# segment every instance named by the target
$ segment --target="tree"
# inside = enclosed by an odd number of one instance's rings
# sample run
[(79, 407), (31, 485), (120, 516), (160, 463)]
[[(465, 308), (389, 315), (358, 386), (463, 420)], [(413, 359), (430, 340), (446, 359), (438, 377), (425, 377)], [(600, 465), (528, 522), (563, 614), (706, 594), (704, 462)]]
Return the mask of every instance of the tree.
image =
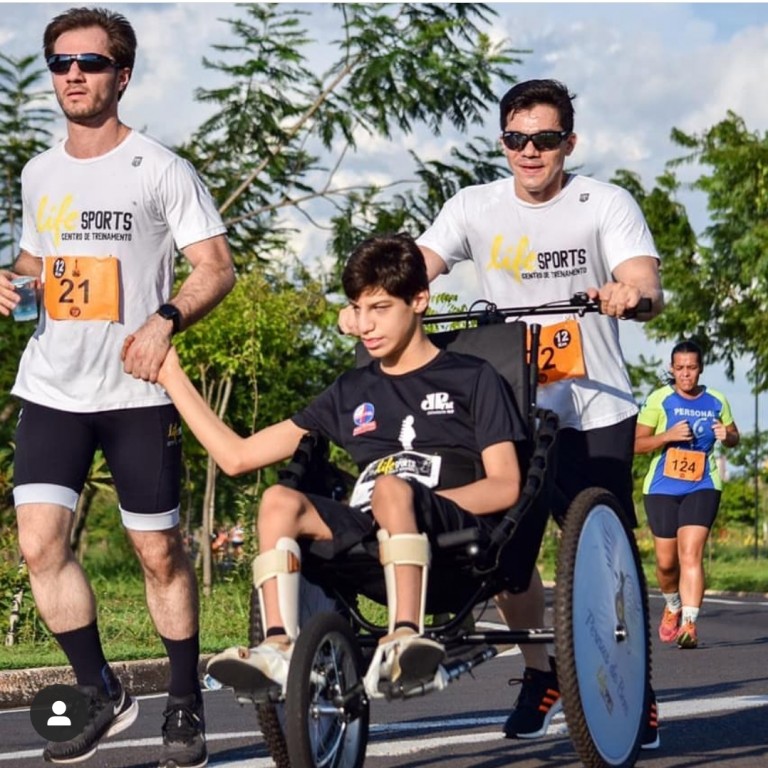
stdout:
[(684, 336), (694, 336), (705, 350), (707, 362), (724, 361), (728, 375), (732, 377), (735, 359), (748, 353), (755, 361), (750, 377), (756, 392), (768, 390), (768, 134), (749, 131), (741, 117), (729, 111), (725, 119), (700, 134), (688, 134), (673, 128), (672, 139), (689, 152), (686, 156), (668, 162), (669, 190), (679, 188), (671, 169), (695, 162), (706, 170), (689, 186), (706, 194), (710, 221), (698, 242), (663, 221), (650, 224), (656, 238), (667, 238), (680, 246), (670, 259), (665, 253), (663, 278), (665, 290), (671, 294), (666, 310), (648, 325), (650, 335), (663, 339), (677, 339)]
[[(183, 365), (209, 405), (240, 434), (247, 435), (260, 428), (288, 417), (328, 384), (342, 368), (341, 359), (349, 356), (350, 341), (327, 330), (331, 323), (335, 329), (337, 310), (327, 299), (322, 285), (303, 270), (292, 276), (270, 274), (269, 270), (259, 269), (243, 274), (229, 297), (209, 316), (180, 335), (176, 341)], [(202, 542), (208, 542), (216, 521), (227, 515), (232, 519), (241, 516), (249, 523), (254, 523), (256, 500), (264, 484), (277, 481), (274, 469), (219, 481), (217, 467), (193, 438), (184, 435), (185, 462), (188, 466), (187, 532), (193, 527), (192, 518), (202, 523)], [(203, 588), (208, 593), (212, 579), (210, 547), (203, 547)]]
[(37, 105), (48, 94), (36, 88), (44, 70), (35, 67), (38, 57), (34, 55), (16, 58), (0, 53), (0, 205), (2, 209), (0, 216), (0, 265), (11, 265), (18, 252), (18, 243), (21, 227), (21, 170), (28, 160), (49, 146), (51, 135), (49, 128), (55, 116), (52, 110)]
[[(414, 156), (412, 177), (407, 169), (385, 189), (369, 180), (362, 149), (367, 142), (384, 139), (390, 142), (420, 129), (437, 135), (448, 125), (462, 130), (484, 121), (487, 104), (497, 104), (492, 86), (496, 77), (513, 80), (507, 66), (515, 61), (504, 44), (494, 44), (487, 29), (494, 12), (481, 4), (342, 4), (331, 7), (338, 16), (339, 38), (326, 48), (328, 63), (320, 68), (309, 60), (314, 42), (303, 24), (313, 13), (272, 4), (250, 4), (242, 18), (228, 21), (235, 42), (213, 46), (222, 58), (204, 57), (204, 65), (225, 74), (229, 83), (214, 90), (199, 90), (196, 97), (214, 107), (214, 114), (177, 150), (195, 164), (220, 206), (241, 275), (249, 277), (267, 264), (290, 261), (294, 253), (293, 237), (302, 223), (316, 231), (318, 257), (327, 251), (333, 255), (321, 276), (325, 293), (337, 289), (341, 265), (352, 246), (375, 231), (404, 229), (424, 207), (418, 195), (392, 191), (430, 179), (437, 189), (437, 173), (445, 173), (442, 191), (449, 189), (448, 175), (460, 176), (464, 183), (479, 177), (468, 168), (490, 166), (488, 142), (483, 149), (453, 154), (467, 168), (431, 167)], [(270, 378), (263, 368), (232, 365), (245, 355), (253, 366), (264, 338), (241, 339), (238, 326), (250, 310), (229, 315), (218, 308), (211, 322), (227, 334), (220, 339), (221, 365), (211, 367), (210, 347), (193, 330), (184, 334), (182, 344), (190, 344), (189, 362), (205, 360), (205, 369), (196, 371), (206, 397), (223, 418), (255, 399), (255, 408), (275, 418), (280, 409), (266, 404), (295, 405), (296, 393), (284, 375)], [(336, 308), (332, 308), (311, 334), (316, 349), (307, 349), (302, 363), (304, 375), (315, 364), (317, 383), (339, 372), (340, 364), (330, 369), (324, 348), (335, 350)], [(269, 269), (270, 289), (259, 312), (279, 311), (272, 301), (300, 307), (308, 277), (301, 274), (298, 285)], [(215, 468), (209, 463), (203, 504), (205, 525), (212, 525), (215, 505), (221, 507)], [(283, 368), (299, 351), (288, 343), (279, 353)], [(271, 317), (272, 325), (293, 324), (290, 310), (281, 318)], [(297, 390), (310, 395), (320, 390), (305, 380)], [(259, 334), (268, 334), (268, 324), (257, 324)], [(287, 339), (296, 338), (288, 328), (282, 327)], [(435, 210), (441, 203), (428, 196)]]
[[(204, 59), (204, 65), (228, 75), (232, 83), (219, 89), (198, 91), (197, 98), (214, 106), (215, 113), (180, 150), (200, 169), (225, 214), (239, 265), (245, 266), (290, 250), (290, 236), (302, 220), (321, 230), (343, 225), (351, 210), (362, 204), (376, 226), (397, 227), (403, 224), (405, 196), (393, 207), (381, 186), (369, 181), (370, 171), (355, 161), (362, 144), (378, 139), (395, 140), (424, 127), (438, 136), (446, 125), (462, 130), (484, 121), (487, 104), (497, 104), (492, 85), (497, 77), (513, 82), (508, 66), (517, 61), (505, 45), (493, 43), (487, 27), (494, 12), (483, 4), (335, 4), (340, 35), (328, 48), (333, 58), (320, 74), (308, 63), (312, 40), (300, 22), (309, 13), (272, 4), (248, 4), (246, 18), (228, 21), (238, 43), (214, 46), (227, 60)], [(388, 189), (417, 181), (404, 167)], [(329, 237), (330, 246), (348, 245), (348, 238)]]
[[(232, 423), (249, 430), (258, 425), (258, 414), (269, 414), (268, 422), (291, 412), (303, 396), (315, 393), (341, 369), (335, 307), (309, 299), (338, 289), (339, 262), (364, 235), (421, 224), (457, 186), (497, 173), (498, 152), (487, 142), (454, 151), (455, 165), (424, 162), (412, 154), (413, 167), (396, 168), (395, 181), (378, 185), (366, 162), (365, 145), (375, 141), (395, 142), (419, 130), (438, 135), (448, 128), (463, 130), (485, 122), (487, 106), (496, 106), (495, 81), (515, 82), (509, 67), (518, 61), (504, 42), (493, 42), (490, 23), (495, 13), (483, 4), (350, 4), (324, 7), (337, 16), (338, 39), (322, 49), (326, 63), (317, 66), (317, 48), (308, 31), (314, 12), (272, 4), (250, 4), (241, 18), (227, 21), (233, 39), (213, 48), (219, 58), (205, 57), (204, 64), (227, 77), (223, 87), (197, 91), (197, 98), (213, 107), (213, 114), (177, 150), (195, 164), (224, 216), (241, 277), (233, 297), (204, 322), (178, 337), (183, 360), (212, 406)], [(233, 508), (235, 493), (250, 499), (255, 488), (241, 480), (217, 479), (216, 468), (195, 466), (190, 472), (189, 511), (203, 509), (209, 525), (215, 508)], [(301, 269), (292, 275), (275, 264), (290, 264), (296, 253), (295, 236), (300, 228), (303, 239), (314, 238), (316, 256), (330, 253), (317, 284)], [(187, 440), (187, 454), (194, 462), (203, 458)], [(183, 279), (190, 265), (179, 259), (179, 279)], [(414, 190), (420, 181), (428, 187), (425, 196)], [(301, 319), (305, 307), (316, 313)]]
[[(17, 256), (21, 225), (21, 200), (20, 179), (22, 167), (32, 156), (47, 148), (51, 135), (49, 127), (54, 117), (53, 111), (37, 106), (45, 93), (36, 89), (44, 70), (35, 69), (36, 55), (16, 58), (0, 53), (0, 267), (10, 265)], [(3, 460), (5, 453), (9, 456), (18, 405), (9, 393), (14, 379), (17, 363), (32, 328), (30, 323), (14, 323), (5, 319), (0, 337), (0, 527), (12, 509), (10, 494), (11, 484), (11, 463)]]

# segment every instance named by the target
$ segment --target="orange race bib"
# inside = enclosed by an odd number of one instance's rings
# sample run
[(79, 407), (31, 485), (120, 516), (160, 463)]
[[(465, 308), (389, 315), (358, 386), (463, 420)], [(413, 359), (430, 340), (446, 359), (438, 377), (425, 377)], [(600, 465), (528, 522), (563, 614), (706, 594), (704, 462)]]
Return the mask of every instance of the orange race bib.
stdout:
[[(576, 320), (572, 319), (563, 322), (547, 326), (541, 327), (538, 366), (539, 364), (538, 381), (542, 385), (569, 378), (581, 378), (585, 376), (585, 366), (580, 327)], [(530, 345), (530, 330), (527, 337)]]
[(96, 320), (119, 321), (119, 260), (111, 257), (103, 258), (87, 256), (53, 256), (45, 258), (44, 304), (49, 316), (55, 320)]
[(705, 452), (670, 447), (666, 453), (663, 469), (664, 476), (675, 479), (684, 480), (695, 482), (703, 478), (706, 460)]

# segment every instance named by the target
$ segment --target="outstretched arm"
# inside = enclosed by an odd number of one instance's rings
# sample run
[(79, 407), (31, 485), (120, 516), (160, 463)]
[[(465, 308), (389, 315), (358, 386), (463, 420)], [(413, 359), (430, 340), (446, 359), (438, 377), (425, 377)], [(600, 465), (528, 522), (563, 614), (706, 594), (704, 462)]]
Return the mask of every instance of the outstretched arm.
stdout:
[[(181, 330), (187, 328), (211, 311), (231, 290), (235, 282), (235, 274), (228, 243), (223, 234), (190, 245), (182, 251), (194, 268), (170, 302), (179, 309), (181, 317)], [(172, 322), (153, 312), (143, 325), (132, 333), (133, 341), (129, 349), (124, 349), (123, 358), (125, 372), (136, 378), (156, 382), (158, 371), (170, 346), (173, 327)]]
[(175, 348), (171, 347), (159, 372), (158, 381), (168, 393), (188, 427), (222, 470), (229, 475), (237, 475), (267, 466), (288, 458), (293, 454), (302, 436), (307, 433), (289, 419), (267, 427), (248, 437), (240, 437), (217, 416), (196, 389), (181, 367)]

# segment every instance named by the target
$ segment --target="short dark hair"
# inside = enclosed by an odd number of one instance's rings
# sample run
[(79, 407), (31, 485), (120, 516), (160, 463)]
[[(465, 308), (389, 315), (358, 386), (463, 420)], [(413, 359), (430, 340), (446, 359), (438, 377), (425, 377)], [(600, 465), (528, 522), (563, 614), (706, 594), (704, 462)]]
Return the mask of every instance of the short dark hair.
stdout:
[(671, 353), (670, 363), (674, 365), (674, 358), (676, 354), (696, 354), (699, 368), (703, 370), (703, 353), (701, 348), (698, 343), (690, 339), (681, 341), (674, 346)]
[(508, 90), (500, 101), (500, 122), (501, 130), (505, 131), (510, 116), (516, 112), (523, 110), (528, 110), (539, 104), (546, 104), (555, 107), (558, 112), (561, 130), (572, 132), (574, 124), (574, 110), (572, 102), (577, 96), (570, 93), (565, 85), (559, 81), (551, 79), (534, 79), (517, 84)]
[(392, 296), (403, 299), (408, 305), (418, 293), (429, 288), (429, 281), (425, 260), (415, 240), (407, 233), (377, 235), (366, 239), (355, 248), (345, 266), (342, 275), (342, 285), (347, 298), (352, 301), (357, 300), (364, 291), (380, 288)]
[(131, 25), (123, 15), (103, 8), (76, 7), (63, 12), (51, 20), (44, 31), (43, 40), (44, 55), (46, 59), (53, 54), (53, 50), (56, 40), (64, 33), (77, 29), (92, 27), (101, 27), (106, 33), (109, 40), (109, 53), (121, 68), (134, 68), (137, 45), (137, 38)]

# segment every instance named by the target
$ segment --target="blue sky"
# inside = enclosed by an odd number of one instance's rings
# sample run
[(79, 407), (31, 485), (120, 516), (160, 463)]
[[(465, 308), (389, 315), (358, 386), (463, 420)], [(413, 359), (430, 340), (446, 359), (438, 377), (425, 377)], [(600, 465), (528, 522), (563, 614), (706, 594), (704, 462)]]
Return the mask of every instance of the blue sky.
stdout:
[[(553, 77), (565, 81), (576, 94), (576, 130), (580, 138), (572, 160), (584, 172), (607, 180), (618, 167), (638, 172), (648, 187), (677, 151), (668, 138), (672, 127), (700, 133), (723, 118), (729, 108), (743, 117), (751, 130), (768, 131), (768, 100), (765, 96), (765, 78), (768, 71), (768, 3), (490, 3), (498, 13), (493, 32), (517, 49), (531, 49), (515, 72), (518, 78)], [(124, 13), (134, 23), (139, 39), (139, 56), (134, 76), (121, 108), (124, 121), (170, 144), (182, 139), (208, 115), (205, 107), (194, 100), (194, 88), (214, 85), (213, 75), (202, 68), (201, 57), (212, 53), (210, 45), (228, 40), (228, 27), (218, 19), (235, 17), (242, 12), (232, 3), (102, 3)], [(13, 56), (40, 51), (42, 31), (49, 18), (74, 3), (0, 3), (0, 50)], [(449, 132), (438, 139), (422, 133), (384, 145), (378, 140), (362, 141), (364, 157), (344, 171), (349, 182), (364, 176), (385, 181), (397, 152), (412, 146), (424, 158), (438, 158), (464, 138)], [(742, 431), (753, 431), (754, 400), (743, 377), (750, 364), (746, 360), (738, 369), (736, 382), (726, 381), (721, 366), (711, 366), (705, 373), (704, 382), (725, 392), (734, 407), (736, 420)], [(319, 40), (316, 50), (321, 68), (338, 24), (327, 4), (303, 4), (312, 15), (311, 33)], [(633, 323), (624, 324), (626, 357), (634, 361), (641, 354), (667, 359), (670, 346), (653, 347)], [(702, 200), (691, 194), (683, 198), (697, 232), (708, 224)], [(296, 241), (297, 254), (323, 252), (317, 233), (302, 232)], [(497, 136), (495, 108), (484, 125), (471, 128), (469, 135)], [(768, 395), (761, 396), (760, 427), (768, 429)], [(469, 279), (462, 275), (436, 288), (451, 291)]]

